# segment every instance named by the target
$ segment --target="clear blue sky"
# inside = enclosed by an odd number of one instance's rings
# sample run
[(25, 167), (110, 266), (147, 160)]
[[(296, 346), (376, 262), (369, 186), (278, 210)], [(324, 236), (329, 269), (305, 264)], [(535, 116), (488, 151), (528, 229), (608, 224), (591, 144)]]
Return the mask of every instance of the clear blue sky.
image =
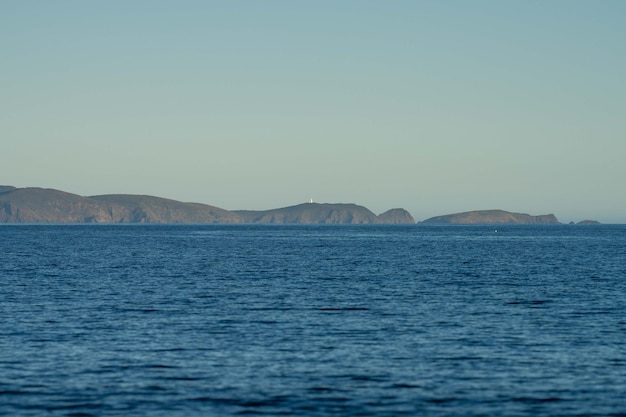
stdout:
[(626, 1), (527, 0), (511, 1), (270, 1), (24, 1), (0, 1), (0, 185), (52, 187), (83, 195), (114, 193), (150, 194), (186, 201), (202, 202), (229, 209), (268, 209), (307, 201), (360, 203), (378, 213), (393, 207), (407, 208), (417, 220), (453, 212), (494, 208), (538, 214), (554, 213), (563, 221), (594, 218), (604, 222), (626, 222)]

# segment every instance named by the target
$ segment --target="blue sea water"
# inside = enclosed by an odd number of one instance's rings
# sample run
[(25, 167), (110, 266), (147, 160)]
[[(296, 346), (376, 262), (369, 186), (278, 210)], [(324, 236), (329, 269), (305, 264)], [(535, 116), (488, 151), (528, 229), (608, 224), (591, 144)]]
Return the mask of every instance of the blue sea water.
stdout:
[(0, 225), (0, 416), (228, 416), (232, 415), (359, 416), (626, 416), (626, 226), (441, 226), (63, 225)]

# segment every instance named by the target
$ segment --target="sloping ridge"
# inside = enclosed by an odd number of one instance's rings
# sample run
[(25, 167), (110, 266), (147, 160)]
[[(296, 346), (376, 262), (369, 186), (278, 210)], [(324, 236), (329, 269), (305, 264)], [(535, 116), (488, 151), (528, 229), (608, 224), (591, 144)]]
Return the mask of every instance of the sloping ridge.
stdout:
[(109, 222), (113, 221), (111, 214), (112, 208), (108, 205), (78, 195), (56, 190), (40, 188), (20, 188), (0, 194), (0, 222), (11, 223), (62, 223)]
[(158, 197), (141, 195), (102, 195), (88, 197), (92, 200), (110, 204), (118, 210), (112, 214), (113, 221), (125, 223), (239, 223), (243, 220), (232, 212), (213, 206), (196, 203), (187, 203)]
[(373, 224), (378, 223), (378, 219), (376, 215), (366, 208), (355, 204), (333, 204), (305, 203), (298, 205), (277, 209), (262, 211), (234, 211), (238, 214), (248, 223), (277, 223), (300, 224)]
[(238, 223), (242, 221), (240, 217), (226, 210), (207, 205), (192, 203), (184, 203), (157, 197), (134, 195), (108, 195), (85, 197), (53, 189), (35, 188), (22, 188), (0, 193), (0, 222), (7, 223)]
[(4, 186), (0, 185), (0, 194), (13, 191), (16, 190), (16, 187), (8, 186)]
[(433, 217), (423, 221), (422, 223), (429, 224), (558, 224), (560, 223), (554, 214), (542, 215), (535, 216), (523, 213), (515, 213), (502, 210), (479, 210), (445, 215)]

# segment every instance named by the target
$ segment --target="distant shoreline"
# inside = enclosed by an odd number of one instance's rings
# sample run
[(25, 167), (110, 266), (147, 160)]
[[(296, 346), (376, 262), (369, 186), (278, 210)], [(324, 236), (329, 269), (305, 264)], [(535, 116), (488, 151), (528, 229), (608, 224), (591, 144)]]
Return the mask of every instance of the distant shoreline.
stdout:
[[(267, 210), (228, 210), (202, 203), (188, 203), (159, 197), (144, 195), (116, 194), (85, 197), (59, 190), (34, 187), (20, 188), (9, 186), (0, 186), (0, 223), (11, 224), (163, 224), (403, 224), (432, 225), (503, 225), (562, 224), (554, 214), (534, 215), (498, 210), (479, 210), (436, 216), (417, 223), (408, 211), (402, 208), (395, 208), (377, 215), (365, 207), (352, 203), (304, 203), (291, 206)], [(601, 224), (594, 220), (582, 220), (578, 225)]]

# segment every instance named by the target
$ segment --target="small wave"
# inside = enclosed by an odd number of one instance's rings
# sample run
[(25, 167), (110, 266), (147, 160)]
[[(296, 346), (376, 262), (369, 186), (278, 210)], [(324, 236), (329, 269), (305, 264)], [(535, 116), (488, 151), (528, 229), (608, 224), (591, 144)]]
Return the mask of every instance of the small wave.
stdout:
[(517, 397), (512, 399), (513, 401), (531, 404), (537, 404), (555, 402), (564, 401), (563, 399), (556, 397), (537, 398), (535, 397)]
[(175, 366), (166, 365), (160, 364), (149, 364), (151, 365), (146, 365), (145, 368), (152, 369), (176, 369), (180, 367)]
[(411, 389), (422, 388), (422, 386), (420, 385), (409, 383), (395, 383), (391, 385), (390, 388), (397, 389)]
[(335, 388), (327, 387), (312, 387), (308, 389), (308, 390), (312, 392), (329, 392), (336, 391), (336, 389)]
[(442, 404), (452, 402), (457, 400), (457, 398), (449, 397), (446, 397), (442, 398), (433, 398), (425, 400), (426, 402), (436, 404)]
[(522, 301), (514, 301), (506, 303), (509, 305), (520, 305), (533, 306), (537, 306), (552, 302), (552, 300), (526, 300)]

